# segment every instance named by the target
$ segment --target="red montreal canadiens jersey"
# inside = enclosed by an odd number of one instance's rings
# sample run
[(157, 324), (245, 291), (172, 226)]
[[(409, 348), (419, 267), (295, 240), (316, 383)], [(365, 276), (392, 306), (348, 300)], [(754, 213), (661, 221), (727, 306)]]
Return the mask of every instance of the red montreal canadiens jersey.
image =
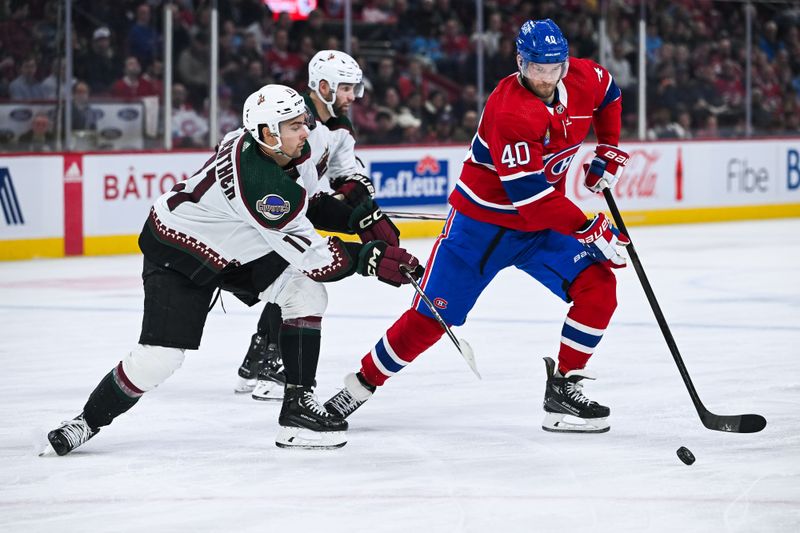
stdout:
[(619, 139), (621, 120), (621, 92), (606, 70), (591, 60), (570, 58), (568, 74), (557, 85), (557, 99), (549, 107), (522, 85), (516, 74), (504, 78), (489, 96), (459, 179), (448, 200), (455, 209), (474, 219), (518, 230), (529, 231), (552, 229), (568, 235), (587, 222), (585, 215), (564, 193), (567, 169), (593, 124), (599, 143), (617, 146)]

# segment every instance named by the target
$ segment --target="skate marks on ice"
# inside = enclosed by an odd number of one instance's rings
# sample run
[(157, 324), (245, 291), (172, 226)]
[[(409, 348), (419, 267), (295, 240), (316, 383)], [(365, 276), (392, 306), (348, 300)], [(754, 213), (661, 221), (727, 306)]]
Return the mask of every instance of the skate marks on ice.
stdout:
[[(565, 531), (565, 520), (578, 520), (582, 531), (788, 531), (800, 528), (800, 441), (796, 403), (800, 380), (800, 330), (794, 318), (800, 293), (789, 265), (800, 259), (796, 221), (637, 228), (637, 246), (686, 363), (706, 405), (716, 412), (760, 412), (771, 422), (760, 434), (738, 435), (709, 432), (700, 424), (632, 271), (619, 271), (619, 309), (591, 365), (598, 377), (586, 390), (611, 408), (611, 432), (600, 435), (551, 434), (540, 430), (544, 384), (541, 357), (555, 353), (566, 306), (513, 270), (501, 275), (479, 301), (468, 324), (453, 331), (470, 339), (481, 360), (482, 382), (469, 375), (446, 342), (441, 342), (398, 376), (352, 416), (347, 446), (331, 452), (287, 452), (274, 447), (279, 405), (232, 394), (229, 388), (259, 314), (226, 298), (227, 315), (216, 309), (209, 318), (201, 350), (188, 354), (183, 368), (111, 426), (69, 456), (38, 458), (31, 443), (30, 428), (50, 428), (77, 414), (95, 382), (135, 343), (140, 325), (141, 287), (135, 284), (98, 289), (1, 287), (0, 412), (6, 422), (0, 429), (0, 528), (4, 531), (85, 531), (87, 523), (115, 524), (115, 530), (202, 531), (285, 529), (400, 531)], [(327, 398), (410, 301), (412, 291), (348, 281), (330, 286), (330, 317), (326, 317), (319, 375), (319, 396)], [(18, 280), (138, 276), (140, 259), (130, 257), (0, 263), (0, 278), (9, 285)], [(673, 451), (684, 444), (698, 456), (692, 468), (681, 464)], [(425, 256), (432, 241), (411, 241), (412, 252)], [(376, 297), (383, 302), (372, 319), (353, 310), (374, 309)], [(745, 298), (741, 305), (731, 300), (739, 289)]]

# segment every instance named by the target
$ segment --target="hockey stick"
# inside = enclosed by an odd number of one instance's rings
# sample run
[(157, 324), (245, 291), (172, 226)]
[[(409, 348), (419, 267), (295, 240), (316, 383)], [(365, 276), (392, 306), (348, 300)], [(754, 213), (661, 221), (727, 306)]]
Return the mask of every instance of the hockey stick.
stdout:
[[(731, 415), (719, 415), (712, 413), (703, 405), (693, 384), (665, 318), (661, 310), (634, 246), (632, 241), (626, 248), (651, 308), (700, 418), (704, 426), (711, 430), (742, 433), (754, 433), (763, 430), (768, 422), (763, 416), (755, 414)], [(625, 225), (610, 189), (604, 188), (603, 193), (618, 229), (630, 239), (630, 235)]]
[(470, 368), (478, 379), (482, 379), (476, 365), (474, 351), (465, 339), (457, 339), (450, 328), (445, 322), (428, 297), (421, 288), (407, 267), (401, 266), (401, 270), (411, 283), (415, 290), (419, 295), (433, 314), (435, 319), (443, 329), (460, 353)]
[(423, 213), (401, 212), (395, 212), (383, 211), (384, 214), (392, 218), (405, 219), (424, 220), (445, 221), (448, 216), (445, 214), (427, 214)]

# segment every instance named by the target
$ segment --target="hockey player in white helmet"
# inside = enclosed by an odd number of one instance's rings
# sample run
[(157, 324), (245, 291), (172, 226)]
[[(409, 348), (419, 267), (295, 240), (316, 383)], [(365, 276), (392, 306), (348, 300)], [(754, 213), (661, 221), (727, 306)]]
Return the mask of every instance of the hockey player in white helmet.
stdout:
[[(48, 433), (48, 452), (65, 455), (88, 440), (138, 402), (142, 395), (164, 382), (183, 362), (186, 350), (198, 350), (206, 318), (217, 290), (228, 290), (251, 306), (260, 300), (277, 303), (283, 310), (281, 333), (285, 358), (286, 390), (275, 444), (282, 447), (330, 448), (345, 445), (347, 424), (343, 418), (325, 413), (312, 392), (320, 348), (321, 320), (328, 301), (323, 283), (339, 280), (356, 272), (395, 285), (407, 282), (400, 265), (418, 266), (418, 260), (402, 249), (382, 242), (346, 243), (335, 237), (323, 238), (316, 231), (309, 217), (314, 216), (310, 193), (303, 182), (291, 174), (303, 175), (306, 167), (316, 173), (307, 155), (310, 118), (304, 99), (293, 89), (279, 85), (266, 85), (247, 98), (243, 112), (244, 127), (225, 135), (213, 156), (190, 178), (155, 200), (138, 241), (143, 254), (144, 313), (139, 341), (101, 381), (90, 395), (80, 415)], [(342, 230), (334, 219), (328, 220), (335, 230)]]
[[(377, 238), (394, 246), (399, 245), (399, 230), (380, 210), (374, 199), (374, 188), (356, 154), (354, 130), (347, 113), (354, 101), (363, 96), (362, 72), (357, 62), (346, 53), (335, 50), (322, 50), (309, 61), (309, 92), (303, 96), (316, 124), (309, 137), (310, 156), (319, 177), (319, 192), (328, 193), (341, 200), (353, 209), (352, 218), (354, 229), (364, 243)], [(265, 307), (244, 359), (237, 372), (236, 393), (252, 393), (252, 398), (258, 400), (281, 400), (283, 376), (281, 364), (278, 329), (281, 322), (281, 308), (269, 302)], [(319, 211), (340, 210), (330, 198), (316, 197), (321, 203)], [(362, 221), (371, 221), (368, 228), (363, 227)]]

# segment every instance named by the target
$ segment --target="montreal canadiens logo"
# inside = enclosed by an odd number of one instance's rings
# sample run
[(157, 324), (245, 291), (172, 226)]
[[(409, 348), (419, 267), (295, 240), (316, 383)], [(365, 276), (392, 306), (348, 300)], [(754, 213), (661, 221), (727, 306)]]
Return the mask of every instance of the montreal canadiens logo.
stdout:
[(544, 167), (545, 172), (548, 183), (553, 184), (557, 183), (566, 173), (572, 161), (579, 149), (581, 145), (576, 145), (548, 157)]
[(278, 220), (290, 211), (290, 203), (284, 200), (281, 196), (272, 194), (264, 197), (256, 202), (256, 210), (260, 213), (267, 219), (271, 221)]
[(446, 309), (448, 305), (448, 301), (442, 298), (438, 297), (433, 300), (433, 302), (434, 306), (441, 309)]

